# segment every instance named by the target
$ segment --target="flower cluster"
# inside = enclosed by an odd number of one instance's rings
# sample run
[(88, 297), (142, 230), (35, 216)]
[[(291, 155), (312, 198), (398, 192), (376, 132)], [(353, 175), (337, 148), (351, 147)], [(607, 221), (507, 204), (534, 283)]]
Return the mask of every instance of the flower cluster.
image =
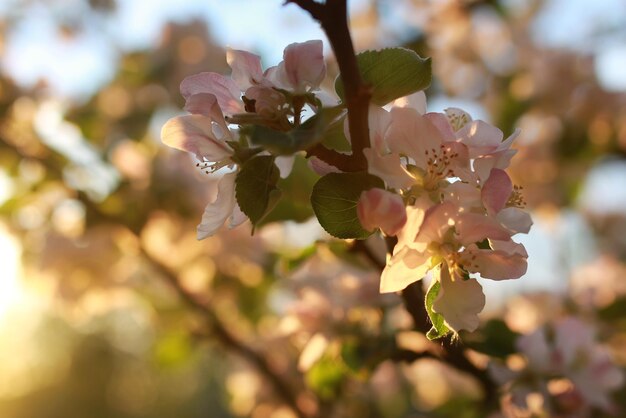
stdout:
[(220, 178), (216, 200), (207, 205), (197, 232), (198, 240), (215, 234), (229, 219), (229, 227), (237, 226), (248, 218), (240, 209), (235, 198), (235, 182), (241, 159), (236, 150), (249, 146), (232, 125), (255, 124), (285, 131), (300, 123), (301, 112), (305, 103), (315, 107), (319, 102), (311, 92), (318, 88), (326, 73), (321, 41), (309, 41), (302, 43), (294, 43), (285, 48), (283, 61), (276, 66), (262, 70), (260, 57), (249, 52), (229, 49), (227, 53), (227, 61), (232, 69), (231, 78), (215, 73), (205, 72), (184, 78), (179, 89), (185, 100), (185, 110), (192, 114), (172, 118), (163, 126), (161, 134), (163, 144), (193, 154), (199, 161), (200, 168), (211, 173), (227, 166), (231, 171)]
[[(503, 411), (509, 416), (520, 416), (521, 412), (538, 408), (552, 416), (589, 416), (589, 408), (598, 408), (610, 413), (615, 411), (608, 394), (622, 386), (624, 375), (613, 362), (606, 348), (596, 342), (595, 333), (591, 325), (572, 317), (567, 317), (555, 323), (543, 326), (530, 333), (517, 338), (516, 347), (523, 356), (523, 363), (518, 367), (508, 368), (495, 362), (490, 365), (490, 373), (506, 390), (507, 395), (503, 403)], [(532, 402), (533, 396), (539, 396), (542, 402)]]
[[(385, 188), (364, 187), (355, 209), (342, 189), (326, 179), (321, 183), (334, 191), (311, 197), (312, 204), (317, 198), (318, 218), (325, 228), (350, 223), (355, 219), (340, 215), (355, 210), (362, 228), (359, 238), (378, 228), (387, 236), (397, 236), (397, 242), (382, 273), (380, 292), (396, 292), (421, 279), (431, 270), (435, 276), (429, 291), (432, 303), (426, 307), (429, 312), (443, 317), (445, 329), (440, 329), (439, 336), (464, 329), (473, 331), (478, 325), (478, 314), (484, 307), (484, 293), (474, 274), (496, 280), (518, 278), (526, 272), (527, 254), (523, 246), (511, 240), (514, 233), (527, 233), (533, 221), (523, 209), (524, 199), (505, 171), (516, 151), (510, 148), (518, 132), (505, 139), (500, 130), (457, 109), (449, 109), (444, 113), (426, 113), (425, 93), (414, 88), (409, 95), (395, 99), (385, 108), (371, 104), (369, 110), (370, 147), (362, 149), (368, 165), (368, 176)], [(350, 140), (348, 127), (349, 119), (340, 103), (327, 118), (315, 93), (326, 74), (321, 41), (290, 44), (284, 51), (284, 61), (263, 72), (259, 56), (243, 51), (227, 50), (227, 60), (232, 69), (230, 78), (214, 73), (202, 73), (186, 78), (180, 86), (186, 101), (185, 109), (192, 114), (173, 118), (164, 125), (161, 138), (166, 145), (195, 154), (202, 169), (211, 172), (224, 168), (230, 170), (220, 178), (216, 200), (207, 206), (198, 229), (198, 239), (212, 235), (227, 222), (231, 227), (243, 223), (248, 215), (255, 225), (269, 206), (271, 188), (276, 186), (276, 176), (272, 174), (279, 156), (293, 154), (320, 142), (329, 125), (344, 118), (346, 139)], [(256, 159), (257, 165), (244, 178), (256, 177), (261, 166), (267, 176), (247, 183), (248, 200), (240, 200), (239, 177), (246, 163)], [(354, 173), (343, 173), (328, 162), (312, 157), (309, 166), (322, 175), (332, 173), (345, 180)], [(424, 69), (422, 59), (407, 50), (390, 51), (385, 52)], [(302, 113), (306, 106), (320, 117), (302, 121)], [(334, 235), (349, 239), (355, 230), (340, 231)], [(257, 142), (260, 134), (266, 142)], [(266, 192), (257, 195), (259, 187)], [(284, 146), (292, 141), (296, 146)]]
[(423, 92), (414, 97), (392, 105), (390, 111), (372, 106), (370, 110), (370, 131), (372, 135), (372, 147), (365, 150), (370, 173), (384, 180), (387, 190), (373, 189), (363, 193), (358, 204), (358, 214), (363, 226), (370, 229), (379, 228), (387, 235), (397, 235), (397, 242), (381, 276), (381, 292), (399, 291), (433, 271), (438, 293), (431, 309), (442, 316), (449, 331), (474, 330), (479, 322), (477, 315), (484, 308), (484, 295), (480, 285), (471, 274), (478, 273), (482, 277), (497, 280), (520, 278), (527, 269), (527, 253), (522, 245), (511, 240), (514, 233), (527, 233), (532, 223), (529, 215), (522, 210), (524, 199), (505, 171), (516, 151), (510, 148), (518, 133), (516, 132), (505, 140), (500, 130), (480, 120), (473, 120), (464, 110), (448, 109), (443, 113), (424, 113)]

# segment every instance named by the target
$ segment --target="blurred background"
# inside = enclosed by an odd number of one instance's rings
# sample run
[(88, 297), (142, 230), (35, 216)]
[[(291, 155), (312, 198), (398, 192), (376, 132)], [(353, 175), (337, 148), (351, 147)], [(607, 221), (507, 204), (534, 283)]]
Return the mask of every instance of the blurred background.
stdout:
[[(297, 402), (304, 410), (332, 405), (352, 417), (459, 416), (458, 402), (475, 402), (478, 390), (461, 375), (442, 376), (440, 363), (424, 360), (406, 366), (383, 360), (392, 329), (411, 329), (398, 297), (377, 295), (377, 275), (350, 258), (349, 249), (339, 242), (315, 243), (324, 236), (304, 206), (289, 208), (303, 223), (270, 224), (251, 237), (249, 225), (197, 242), (194, 234), (204, 206), (215, 193), (214, 180), (198, 171), (190, 157), (160, 145), (159, 129), (168, 118), (183, 113), (178, 87), (184, 77), (204, 70), (228, 74), (225, 46), (260, 53), (265, 67), (277, 64), (287, 43), (325, 38), (318, 25), (294, 5), (282, 6), (282, 0), (3, 0), (0, 4), (0, 418), (294, 417), (241, 347), (251, 347), (295, 389)], [(434, 82), (427, 92), (430, 111), (456, 105), (510, 133), (517, 127), (522, 129), (511, 171), (515, 183), (521, 186), (535, 225), (529, 236), (519, 237), (530, 253), (528, 274), (517, 282), (484, 283), (489, 304), (483, 317), (504, 317), (509, 327), (522, 333), (565, 310), (610, 324), (599, 330), (621, 365), (626, 365), (626, 310), (626, 69), (626, 3), (620, 0), (356, 0), (350, 2), (353, 34), (357, 50), (403, 45), (433, 59)], [(360, 342), (369, 341), (380, 358), (365, 368)], [(337, 73), (331, 52), (325, 44), (331, 76)], [(234, 343), (220, 334), (224, 329), (237, 339)], [(338, 349), (343, 363), (333, 361)]]

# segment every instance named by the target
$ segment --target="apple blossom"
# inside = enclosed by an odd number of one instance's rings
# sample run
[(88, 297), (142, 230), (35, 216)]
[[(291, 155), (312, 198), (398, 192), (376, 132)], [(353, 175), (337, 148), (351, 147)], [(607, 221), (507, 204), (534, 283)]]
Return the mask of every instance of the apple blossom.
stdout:
[[(623, 373), (613, 362), (606, 348), (597, 343), (594, 330), (591, 325), (572, 317), (566, 317), (553, 323), (545, 325), (528, 334), (523, 335), (517, 339), (516, 346), (526, 359), (526, 367), (521, 370), (511, 371), (493, 362), (489, 370), (495, 378), (512, 392), (512, 398), (519, 408), (526, 409), (526, 394), (534, 390), (543, 394), (544, 398), (553, 399), (551, 409), (555, 409), (554, 413), (579, 413), (593, 407), (599, 408), (607, 412), (614, 412), (614, 406), (609, 398), (609, 393), (622, 386), (624, 379)], [(564, 393), (552, 394), (546, 389), (548, 381), (556, 378), (566, 379), (570, 386)], [(580, 415), (586, 416), (587, 412)]]
[[(231, 49), (227, 49), (227, 61), (232, 70), (230, 78), (217, 73), (205, 72), (190, 76), (184, 79), (180, 87), (181, 93), (188, 103), (197, 95), (207, 93), (215, 95), (221, 108), (227, 116), (238, 118), (243, 121), (269, 125), (284, 130), (288, 128), (288, 116), (299, 117), (301, 104), (293, 105), (289, 96), (303, 96), (312, 91), (317, 90), (326, 73), (322, 42), (317, 40), (300, 43), (293, 43), (285, 48), (282, 63), (263, 71), (261, 65), (260, 57), (249, 52)], [(252, 115), (256, 114), (260, 117), (256, 119), (243, 118), (245, 114)]]

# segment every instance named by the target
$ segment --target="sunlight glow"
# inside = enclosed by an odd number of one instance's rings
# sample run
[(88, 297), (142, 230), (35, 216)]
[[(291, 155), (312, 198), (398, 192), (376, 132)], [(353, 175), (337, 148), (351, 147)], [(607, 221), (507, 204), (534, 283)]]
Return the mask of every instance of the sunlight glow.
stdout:
[(22, 298), (24, 292), (20, 280), (22, 275), (20, 262), (21, 250), (18, 240), (13, 236), (5, 225), (0, 223), (0, 260), (1, 265), (0, 286), (0, 322), (4, 319), (10, 308), (16, 306)]

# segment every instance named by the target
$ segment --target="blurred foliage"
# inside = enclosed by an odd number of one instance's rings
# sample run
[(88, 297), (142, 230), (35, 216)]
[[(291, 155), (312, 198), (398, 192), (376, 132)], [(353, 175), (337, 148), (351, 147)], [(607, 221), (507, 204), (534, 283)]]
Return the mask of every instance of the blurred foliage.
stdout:
[[(327, 236), (310, 222), (309, 194), (317, 178), (298, 156), (293, 176), (277, 181), (284, 195), (252, 237), (250, 225), (197, 242), (194, 230), (206, 203), (215, 195), (215, 179), (195, 170), (188, 156), (162, 148), (158, 137), (161, 124), (183, 106), (177, 87), (185, 76), (202, 71), (228, 72), (224, 51), (209, 38), (205, 22), (193, 21), (165, 26), (160, 43), (151, 50), (121, 52), (114, 78), (83, 102), (55, 98), (44, 80), (29, 89), (17, 86), (6, 72), (0, 72), (0, 179), (9, 193), (0, 203), (2, 224), (19, 242), (24, 297), (20, 308), (0, 309), (0, 354), (0, 416), (10, 418), (96, 417), (237, 417), (293, 417), (255, 366), (226, 344), (218, 344), (212, 320), (171, 286), (173, 277), (186, 294), (210, 306), (215, 317), (239, 340), (260, 352), (298, 395), (298, 404), (323, 416), (396, 417), (483, 417), (485, 405), (477, 381), (430, 358), (404, 362), (388, 360), (398, 347), (417, 351), (438, 348), (410, 333), (411, 322), (396, 295), (378, 295), (378, 275), (364, 267), (373, 261), (353, 252), (348, 242), (315, 242)], [(512, 169), (515, 182), (523, 186), (528, 206), (539, 216), (575, 206), (587, 174), (592, 167), (610, 158), (622, 162), (626, 154), (626, 93), (604, 91), (595, 77), (593, 56), (581, 52), (550, 49), (536, 44), (531, 36), (533, 20), (543, 5), (536, 0), (514, 9), (508, 1), (450, 1), (434, 6), (427, 2), (403, 0), (408, 34), (396, 40), (423, 56), (432, 56), (434, 83), (427, 93), (432, 97), (443, 94), (478, 102), (507, 135), (517, 126), (523, 129)], [(608, 343), (622, 367), (626, 365), (626, 336), (624, 302), (625, 213), (590, 211), (586, 214), (602, 252), (613, 262), (593, 267), (596, 275), (570, 286), (572, 298), (546, 307), (541, 296), (515, 301), (506, 307), (503, 319), (487, 320), (476, 334), (463, 336), (480, 361), (481, 354), (505, 358), (514, 352), (513, 338), (560, 309), (600, 322), (600, 338)], [(352, 18), (358, 46), (380, 47), (379, 39), (388, 37), (385, 2), (374, 2)], [(76, 21), (58, 16), (58, 28), (78, 37), (92, 14), (112, 13), (118, 8), (113, 0), (85, 0), (90, 12)], [(30, 2), (22, 2), (0, 24), (0, 46), (12, 41), (6, 35)], [(384, 260), (385, 244), (373, 239), (366, 243), (374, 260)], [(327, 140), (341, 148), (346, 140), (339, 128)], [(304, 223), (271, 223), (290, 218)]]

